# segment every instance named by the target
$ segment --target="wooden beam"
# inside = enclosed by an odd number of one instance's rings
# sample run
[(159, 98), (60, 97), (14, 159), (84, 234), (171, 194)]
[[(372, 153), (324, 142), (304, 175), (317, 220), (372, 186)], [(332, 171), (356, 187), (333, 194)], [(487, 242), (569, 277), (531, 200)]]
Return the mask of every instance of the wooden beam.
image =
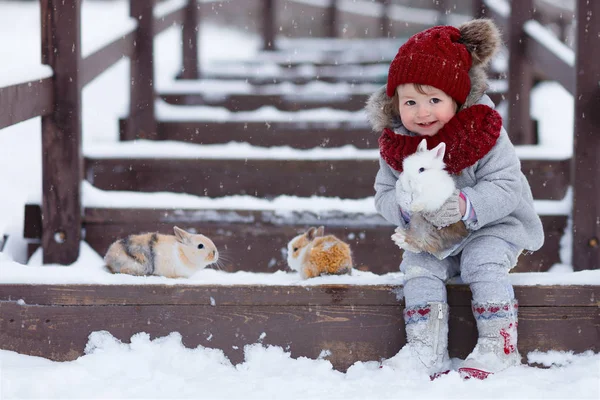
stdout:
[(54, 108), (52, 113), (42, 117), (42, 207), (43, 213), (42, 230), (43, 263), (71, 264), (78, 259), (82, 223), (81, 196), (80, 189), (83, 171), (81, 146), (82, 134), (81, 70), (80, 63), (81, 43), (80, 0), (42, 0), (40, 9), (42, 20), (42, 63), (52, 66), (54, 73), (53, 80)]
[[(357, 361), (378, 361), (392, 357), (405, 343), (401, 288), (362, 286), (258, 287), (258, 301), (254, 304), (255, 292), (243, 288), (216, 286), (183, 288), (179, 286), (92, 286), (67, 285), (60, 287), (41, 287), (41, 293), (53, 293), (63, 300), (72, 296), (86, 303), (39, 305), (35, 299), (41, 299), (36, 290), (28, 290), (24, 287), (0, 287), (0, 348), (59, 361), (72, 360), (82, 355), (91, 332), (105, 330), (127, 344), (132, 336), (141, 331), (148, 332), (151, 338), (165, 336), (174, 331), (181, 333), (184, 346), (193, 348), (199, 345), (223, 350), (233, 364), (244, 361), (243, 349), (246, 344), (259, 343), (286, 348), (294, 359), (301, 356), (316, 359), (324, 349), (330, 352), (327, 358), (336, 369), (343, 371)], [(564, 307), (527, 305), (526, 300), (519, 309), (519, 349), (523, 355), (534, 350), (545, 351), (552, 350), (581, 352), (599, 350), (599, 319), (596, 305), (576, 306), (570, 304)], [(451, 356), (464, 358), (472, 349), (477, 339), (475, 323), (470, 306), (451, 302), (449, 349)], [(515, 291), (532, 293), (525, 299), (539, 298), (542, 302), (547, 288), (517, 287)], [(365, 299), (383, 299), (381, 304), (359, 304)], [(453, 298), (456, 289), (449, 286), (449, 299)], [(144, 304), (145, 299), (154, 299), (154, 304)], [(25, 304), (18, 304), (15, 298), (23, 299)], [(18, 295), (10, 294), (14, 289), (19, 290)], [(597, 289), (590, 297), (598, 297)], [(582, 287), (568, 287), (573, 291)], [(139, 294), (132, 299), (130, 293)]]
[[(309, 226), (324, 225), (327, 232), (346, 240), (352, 248), (355, 268), (379, 274), (398, 271), (402, 253), (389, 238), (394, 228), (380, 216), (375, 214), (347, 213), (338, 211), (308, 212), (276, 212), (272, 210), (235, 210), (195, 209), (191, 210), (173, 209), (115, 209), (87, 208), (85, 215), (86, 240), (97, 253), (103, 256), (112, 242), (131, 234), (156, 231), (172, 235), (174, 225), (205, 234), (213, 240), (228, 260), (222, 264), (222, 269), (229, 272), (241, 270), (260, 272), (269, 272), (288, 269), (285, 254), (288, 241)], [(532, 254), (521, 256), (513, 272), (541, 272), (560, 262), (559, 249), (566, 225), (566, 216), (542, 216), (546, 240), (542, 249)], [(31, 205), (26, 210), (25, 237), (34, 239), (40, 235), (39, 207)]]
[(276, 9), (276, 4), (274, 0), (262, 0), (262, 19), (263, 29), (262, 33), (263, 37), (263, 51), (274, 51), (276, 48), (276, 20), (277, 16)]
[(184, 18), (182, 30), (182, 70), (179, 76), (180, 79), (200, 79), (199, 65), (199, 50), (198, 45), (199, 19), (200, 7), (197, 0), (188, 0), (184, 12)]
[(524, 29), (524, 23), (533, 18), (533, 0), (511, 1), (510, 28), (506, 36), (508, 47), (510, 52), (508, 74), (507, 78), (509, 83), (508, 96), (508, 120), (506, 124), (509, 135), (515, 144), (535, 144), (535, 139), (531, 124), (530, 107), (530, 95), (533, 82), (532, 62), (527, 57), (527, 36)]
[(4, 128), (35, 117), (49, 115), (54, 111), (53, 78), (44, 78), (44, 79), (28, 82), (18, 84), (0, 88), (0, 129)]
[(153, 54), (154, 48), (153, 43), (155, 34), (153, 8), (156, 0), (130, 0), (130, 16), (138, 20), (138, 26), (135, 35), (135, 44), (130, 66), (131, 83), (130, 88), (130, 102), (127, 131), (122, 133), (121, 139), (128, 140), (154, 138), (156, 134), (155, 104)]
[(225, 94), (222, 96), (215, 96), (199, 94), (174, 94), (162, 94), (161, 98), (169, 104), (182, 105), (203, 105), (226, 108), (232, 111), (253, 111), (264, 106), (272, 106), (282, 111), (296, 111), (328, 107), (336, 110), (353, 111), (359, 111), (363, 109), (369, 96), (368, 94), (357, 94), (339, 95), (331, 96), (326, 94), (322, 96), (316, 94), (313, 96), (306, 96), (290, 94), (254, 94), (250, 93), (246, 94)]
[(154, 37), (174, 25), (183, 25), (187, 17), (186, 12), (186, 8), (182, 6), (180, 8), (173, 10), (167, 14), (162, 16), (157, 17), (153, 17), (153, 31)]
[(134, 48), (134, 32), (130, 32), (124, 36), (116, 39), (102, 48), (91, 54), (81, 61), (82, 67), (81, 75), (82, 86), (86, 85), (106, 70), (124, 57), (129, 57), (133, 54)]
[[(554, 37), (551, 38), (545, 35), (539, 36), (540, 31), (547, 29), (535, 21), (529, 21), (526, 25), (526, 29), (527, 37), (525, 47), (527, 51), (526, 57), (531, 61), (536, 69), (548, 80), (554, 80), (559, 82), (567, 91), (573, 95), (575, 94), (575, 75), (574, 66), (562, 56), (556, 53), (553, 49), (562, 47), (563, 53), (573, 53), (573, 51)], [(553, 35), (550, 31), (547, 35)]]
[[(362, 285), (358, 284), (280, 285), (229, 285), (185, 284), (186, 280), (182, 279), (182, 284), (170, 285), (158, 284), (136, 285), (122, 285), (80, 284), (74, 285), (52, 284), (0, 284), (0, 302), (21, 299), (27, 304), (33, 304), (41, 306), (85, 306), (100, 305), (109, 306), (128, 305), (137, 306), (160, 305), (182, 305), (209, 306), (214, 305), (234, 307), (243, 306), (300, 306), (307, 305), (342, 306), (397, 306), (404, 305), (401, 284)], [(596, 299), (600, 298), (600, 285), (539, 285), (529, 286), (517, 285), (513, 288), (520, 307), (597, 307)], [(472, 294), (467, 284), (448, 284), (447, 288), (448, 294), (448, 303), (453, 306), (471, 307)]]
[[(85, 158), (86, 179), (95, 186), (103, 190), (117, 190), (151, 192), (167, 191), (213, 197), (247, 194), (253, 196), (270, 198), (282, 195), (291, 195), (304, 197), (317, 196), (336, 197), (353, 199), (374, 196), (373, 182), (379, 167), (378, 161), (371, 159), (334, 159), (330, 160), (258, 159), (179, 158), (175, 159), (127, 158), (111, 158), (103, 159)], [(569, 181), (569, 161), (537, 160), (522, 161), (522, 170), (529, 180), (536, 199), (561, 200), (565, 197)], [(226, 139), (242, 141), (261, 146), (280, 145), (296, 145), (295, 141), (286, 142), (285, 138), (277, 137), (277, 133), (264, 137), (252, 137), (252, 132), (245, 133), (249, 139), (244, 141), (244, 132), (232, 131), (214, 139), (220, 142)], [(319, 138), (311, 135), (302, 143), (335, 145), (345, 140), (345, 144), (361, 142), (351, 141), (341, 132), (337, 137), (333, 134)], [(211, 133), (201, 130), (194, 134), (198, 141), (207, 144), (213, 142), (214, 136), (226, 129), (220, 129)], [(169, 136), (164, 139), (186, 139), (180, 136)]]
[(600, 156), (600, 138), (598, 130), (600, 126), (600, 67), (597, 61), (600, 57), (600, 3), (580, 0), (577, 4), (577, 13), (576, 82), (575, 108), (574, 149), (572, 161), (573, 208), (573, 265), (578, 270), (600, 268)]
[(330, 38), (334, 38), (338, 37), (338, 9), (337, 0), (329, 0), (329, 5), (326, 10), (324, 14), (325, 14), (325, 18), (324, 22), (327, 30), (326, 36)]

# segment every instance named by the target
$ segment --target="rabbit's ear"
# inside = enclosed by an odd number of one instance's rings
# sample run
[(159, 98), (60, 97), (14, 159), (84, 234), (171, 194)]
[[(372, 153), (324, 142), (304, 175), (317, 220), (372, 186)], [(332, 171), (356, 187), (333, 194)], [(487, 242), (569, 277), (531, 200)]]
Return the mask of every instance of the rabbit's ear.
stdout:
[(422, 139), (422, 140), (419, 144), (417, 150), (417, 152), (423, 152), (428, 150), (427, 147), (427, 143), (426, 139)]
[(439, 143), (434, 149), (430, 150), (435, 153), (435, 159), (438, 159), (443, 160), (445, 154), (446, 146), (444, 142)]
[(316, 231), (316, 229), (315, 227), (310, 227), (306, 233), (306, 236), (309, 241), (312, 241), (314, 239)]
[(181, 243), (184, 244), (188, 243), (190, 239), (190, 234), (184, 230), (176, 226), (174, 226), (174, 231), (176, 239)]
[(319, 237), (324, 236), (324, 226), (320, 226), (319, 229), (318, 227), (315, 233), (315, 237)]

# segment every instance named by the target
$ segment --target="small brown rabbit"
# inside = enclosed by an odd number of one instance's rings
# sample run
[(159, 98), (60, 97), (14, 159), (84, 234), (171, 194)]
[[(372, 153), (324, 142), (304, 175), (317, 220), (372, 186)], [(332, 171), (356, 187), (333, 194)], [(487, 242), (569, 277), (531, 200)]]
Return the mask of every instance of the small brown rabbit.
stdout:
[(289, 267), (299, 272), (302, 278), (306, 279), (323, 275), (334, 275), (351, 274), (353, 264), (349, 245), (332, 235), (324, 236), (324, 227), (320, 226), (319, 228), (311, 227), (308, 231), (293, 238), (288, 244), (288, 252), (287, 259)]
[(175, 226), (174, 230), (175, 236), (155, 233), (149, 233), (129, 236), (115, 242), (110, 246), (104, 259), (111, 273), (120, 273), (134, 275), (154, 275), (172, 278), (189, 277), (199, 270), (203, 269), (210, 264), (217, 262), (219, 255), (215, 245), (209, 238), (200, 234), (191, 234)]

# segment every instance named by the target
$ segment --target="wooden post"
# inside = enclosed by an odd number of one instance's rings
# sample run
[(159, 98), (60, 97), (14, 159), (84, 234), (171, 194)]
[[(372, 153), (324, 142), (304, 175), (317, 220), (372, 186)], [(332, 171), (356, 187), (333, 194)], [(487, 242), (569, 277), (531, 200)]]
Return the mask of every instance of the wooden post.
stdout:
[(508, 88), (508, 133), (514, 144), (535, 144), (534, 135), (530, 112), (530, 94), (533, 82), (532, 64), (526, 57), (526, 35), (524, 29), (524, 23), (533, 18), (533, 0), (512, 0), (511, 5), (511, 11), (509, 24), (510, 28), (507, 37), (507, 42), (509, 49)]
[(275, 51), (275, 30), (276, 16), (274, 0), (263, 0), (263, 50), (270, 51)]
[(484, 18), (485, 16), (485, 5), (483, 0), (473, 0), (472, 3), (472, 14), (474, 19), (480, 18)]
[(598, 130), (600, 126), (600, 67), (597, 60), (600, 56), (600, 38), (597, 34), (600, 30), (600, 2), (594, 1), (578, 0), (577, 5), (576, 76), (576, 88), (574, 118), (575, 123), (574, 134), (574, 148), (572, 162), (573, 210), (573, 237), (572, 262), (575, 270), (600, 269), (600, 160), (600, 138)]
[(198, 48), (199, 16), (199, 11), (200, 7), (197, 0), (189, 0), (184, 11), (185, 13), (182, 30), (182, 70), (180, 76), (181, 79), (199, 79), (200, 77), (199, 69)]
[(81, 44), (80, 23), (80, 0), (40, 0), (42, 35), (42, 62), (53, 68), (54, 112), (50, 115), (42, 117), (42, 234), (43, 264), (53, 263), (65, 265), (71, 264), (78, 259), (82, 225), (81, 182), (83, 175), (83, 166), (81, 145), (82, 123), (82, 109), (80, 79)]
[(325, 23), (326, 27), (327, 36), (331, 38), (336, 38), (338, 35), (338, 29), (337, 0), (330, 0), (330, 3), (326, 13)]
[(382, 11), (380, 19), (381, 29), (381, 37), (386, 38), (390, 38), (392, 34), (391, 20), (389, 16), (391, 0), (381, 0), (382, 4)]
[(438, 14), (437, 24), (440, 25), (447, 25), (448, 21), (448, 18), (446, 12), (447, 7), (446, 0), (437, 0), (435, 3)]
[(154, 24), (153, 9), (155, 0), (130, 0), (130, 16), (136, 19), (138, 25), (135, 36), (135, 43), (130, 63), (130, 77), (131, 81), (130, 92), (130, 109), (125, 131), (122, 139), (126, 140), (141, 139), (155, 139), (157, 135), (157, 126), (155, 116), (155, 101), (153, 55)]

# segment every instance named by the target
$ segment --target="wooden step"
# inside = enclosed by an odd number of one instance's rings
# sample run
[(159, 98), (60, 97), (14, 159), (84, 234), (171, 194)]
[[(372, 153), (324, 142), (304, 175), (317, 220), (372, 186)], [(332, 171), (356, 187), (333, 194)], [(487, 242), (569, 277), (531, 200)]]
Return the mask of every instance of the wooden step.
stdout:
[[(357, 199), (375, 195), (373, 185), (379, 165), (377, 160), (367, 159), (304, 160), (252, 159), (233, 159), (183, 158), (179, 159), (141, 158), (85, 158), (85, 178), (96, 187), (103, 190), (154, 192), (165, 191), (215, 197), (243, 194), (264, 198), (271, 198), (282, 195), (293, 195), (302, 197), (321, 196)], [(569, 184), (569, 160), (522, 160), (522, 170), (529, 179), (535, 199), (560, 200), (564, 198)]]
[(232, 111), (252, 111), (265, 106), (272, 106), (282, 111), (295, 111), (327, 107), (339, 110), (350, 111), (358, 111), (363, 109), (369, 96), (368, 94), (350, 94), (335, 95), (324, 93), (322, 95), (306, 96), (287, 94), (229, 94), (221, 96), (207, 95), (199, 93), (164, 93), (159, 96), (166, 102), (175, 105), (188, 105), (195, 106), (200, 105), (222, 107), (226, 108)]
[[(248, 143), (253, 146), (265, 147), (280, 146), (288, 146), (296, 149), (333, 148), (351, 145), (359, 149), (377, 149), (379, 134), (373, 132), (366, 122), (308, 122), (304, 123), (280, 121), (268, 122), (241, 122), (231, 121), (217, 122), (213, 121), (195, 122), (158, 121), (158, 140), (167, 140), (198, 144), (225, 144), (233, 141)], [(121, 133), (127, 132), (126, 128), (127, 120), (121, 120)]]
[(383, 65), (360, 66), (331, 66), (315, 67), (311, 66), (293, 69), (281, 67), (276, 71), (272, 71), (272, 69), (261, 67), (232, 68), (220, 70), (208, 70), (203, 72), (203, 78), (208, 79), (231, 80), (244, 80), (251, 84), (256, 85), (276, 84), (286, 82), (297, 84), (305, 84), (318, 81), (332, 83), (345, 82), (351, 84), (371, 84), (378, 83), (383, 84), (387, 81), (388, 69), (389, 65)]
[[(193, 348), (199, 345), (221, 349), (234, 365), (244, 360), (243, 348), (247, 344), (259, 343), (283, 347), (293, 358), (306, 357), (317, 359), (325, 349), (331, 353), (326, 357), (337, 370), (344, 371), (356, 361), (378, 361), (393, 357), (405, 343), (405, 331), (402, 313), (401, 287), (392, 285), (243, 286), (177, 285), (17, 285), (3, 284), (0, 290), (0, 348), (59, 361), (73, 360), (82, 355), (91, 332), (105, 330), (127, 344), (137, 332), (147, 332), (153, 339), (179, 331), (185, 346)], [(519, 301), (519, 350), (524, 358), (531, 351), (600, 351), (600, 321), (596, 301), (600, 296), (600, 288), (596, 286), (515, 286), (515, 294)], [(477, 334), (470, 303), (471, 293), (465, 285), (448, 285), (448, 300), (450, 307), (449, 348), (450, 356), (465, 358), (475, 345)]]
[[(104, 255), (112, 242), (127, 235), (155, 231), (172, 234), (174, 225), (206, 235), (212, 239), (228, 261), (222, 269), (231, 272), (241, 270), (257, 272), (269, 272), (288, 269), (285, 253), (289, 240), (310, 226), (324, 225), (327, 233), (331, 233), (348, 242), (352, 248), (354, 263), (357, 269), (369, 271), (378, 274), (398, 271), (401, 260), (401, 252), (390, 239), (394, 227), (377, 214), (347, 213), (338, 211), (308, 212), (286, 212), (264, 210), (156, 209), (85, 208), (83, 222), (85, 230), (85, 240), (99, 255)], [(549, 216), (541, 216), (546, 236), (544, 246), (537, 252), (519, 257), (515, 272), (541, 272), (560, 262), (559, 251), (567, 220), (566, 216)], [(41, 211), (38, 205), (27, 205), (25, 213), (25, 238), (39, 239), (41, 235)]]

